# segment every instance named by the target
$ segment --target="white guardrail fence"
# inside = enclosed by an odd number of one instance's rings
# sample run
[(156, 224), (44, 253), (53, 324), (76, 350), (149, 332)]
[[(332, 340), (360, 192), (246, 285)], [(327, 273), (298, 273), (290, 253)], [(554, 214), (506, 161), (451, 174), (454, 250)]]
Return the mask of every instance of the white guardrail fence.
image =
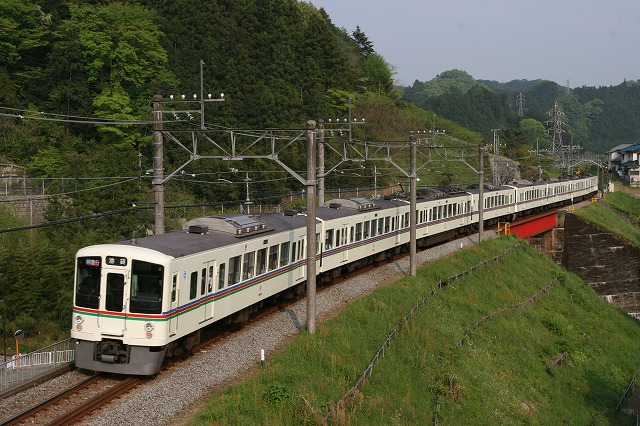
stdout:
[(0, 357), (0, 387), (0, 394), (6, 391), (48, 374), (57, 368), (71, 364), (74, 360), (74, 339), (69, 338), (65, 340), (44, 348), (38, 350), (31, 353), (8, 357), (6, 362)]

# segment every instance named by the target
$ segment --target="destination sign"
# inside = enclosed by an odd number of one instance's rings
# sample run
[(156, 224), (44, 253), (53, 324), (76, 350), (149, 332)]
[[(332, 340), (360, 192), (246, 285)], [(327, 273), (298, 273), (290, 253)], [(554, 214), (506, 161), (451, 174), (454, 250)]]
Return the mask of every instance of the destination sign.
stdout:
[(107, 265), (112, 266), (126, 266), (127, 264), (127, 258), (123, 257), (113, 256), (108, 256), (107, 255), (106, 260)]

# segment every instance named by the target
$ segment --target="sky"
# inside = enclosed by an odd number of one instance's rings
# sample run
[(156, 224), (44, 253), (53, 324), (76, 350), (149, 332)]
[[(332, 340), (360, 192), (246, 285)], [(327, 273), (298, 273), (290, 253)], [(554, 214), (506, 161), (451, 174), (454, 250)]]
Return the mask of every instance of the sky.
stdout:
[(346, 29), (350, 35), (358, 25), (373, 44), (375, 51), (396, 68), (395, 83), (411, 86), (415, 80), (429, 81), (443, 71), (457, 69), (465, 71), (476, 79), (506, 82), (517, 79), (535, 80), (542, 79), (550, 80), (564, 86), (569, 82), (570, 87), (618, 85), (625, 80), (640, 80), (640, 0), (368, 0), (308, 0), (318, 8), (324, 8), (335, 26)]

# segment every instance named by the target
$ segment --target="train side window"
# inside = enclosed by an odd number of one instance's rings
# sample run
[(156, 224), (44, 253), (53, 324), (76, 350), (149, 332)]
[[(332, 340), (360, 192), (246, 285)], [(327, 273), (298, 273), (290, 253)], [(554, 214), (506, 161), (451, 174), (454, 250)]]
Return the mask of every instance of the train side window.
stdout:
[(190, 278), (190, 288), (189, 299), (191, 300), (195, 298), (197, 294), (197, 290), (198, 272), (196, 271), (191, 273)]
[(213, 288), (214, 273), (214, 269), (213, 266), (209, 266), (208, 283), (208, 291), (209, 293), (212, 292)]
[(374, 237), (377, 235), (377, 219), (372, 219), (371, 222), (371, 236)]
[(257, 255), (256, 265), (257, 271), (257, 276), (266, 272), (267, 262), (267, 249), (265, 248), (263, 249), (258, 250)]
[(269, 249), (269, 270), (273, 270), (277, 268), (278, 264), (278, 248), (279, 246), (277, 244), (272, 246)]
[(229, 286), (240, 282), (240, 274), (241, 260), (241, 256), (235, 256), (229, 259), (228, 282)]
[(405, 228), (409, 227), (410, 223), (409, 213), (405, 213), (404, 216), (404, 226)]
[(297, 243), (295, 242), (292, 243), (291, 254), (291, 263), (295, 262), (297, 260), (296, 257), (296, 251)]
[(207, 272), (206, 268), (203, 268), (201, 272), (201, 284), (200, 295), (204, 295), (206, 287), (206, 278)]
[(172, 282), (171, 301), (172, 303), (176, 301), (177, 289), (177, 274), (174, 274), (172, 278)]
[(355, 240), (353, 241), (360, 241), (362, 238), (362, 223), (357, 223), (355, 229)]
[(299, 241), (298, 248), (297, 259), (302, 259), (304, 256), (305, 241), (304, 239)]
[(384, 232), (384, 222), (383, 218), (379, 218), (378, 221), (378, 235), (382, 235)]
[(384, 232), (387, 233), (391, 230), (390, 229), (391, 218), (387, 216), (387, 217), (384, 218)]
[(243, 263), (243, 281), (251, 278), (254, 276), (255, 250), (244, 254)]
[(280, 253), (280, 266), (284, 266), (288, 264), (289, 262), (289, 255), (290, 243), (286, 242), (281, 244)]
[(221, 263), (219, 267), (218, 276), (218, 289), (223, 289), (225, 285), (225, 281), (226, 271), (225, 273), (226, 268), (225, 263)]
[(333, 248), (333, 244), (334, 230), (332, 229), (325, 231), (325, 248), (328, 250)]
[(365, 221), (363, 224), (364, 229), (363, 230), (363, 238), (365, 239), (369, 238), (370, 230), (370, 223), (369, 221)]
[(349, 242), (353, 242), (355, 241), (354, 238), (354, 227), (352, 227), (354, 226), (350, 227), (350, 237)]

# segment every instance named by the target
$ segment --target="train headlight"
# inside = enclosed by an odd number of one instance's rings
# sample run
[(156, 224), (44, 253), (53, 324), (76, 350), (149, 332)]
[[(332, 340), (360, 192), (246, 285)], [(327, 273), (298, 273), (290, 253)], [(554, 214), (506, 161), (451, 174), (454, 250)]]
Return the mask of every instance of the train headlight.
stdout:
[(152, 338), (153, 334), (152, 333), (154, 329), (154, 325), (151, 323), (146, 323), (144, 327), (145, 327), (146, 334), (146, 338)]
[(82, 331), (83, 327), (82, 325), (84, 321), (84, 320), (81, 315), (76, 315), (75, 319), (76, 327), (75, 325), (76, 331)]

